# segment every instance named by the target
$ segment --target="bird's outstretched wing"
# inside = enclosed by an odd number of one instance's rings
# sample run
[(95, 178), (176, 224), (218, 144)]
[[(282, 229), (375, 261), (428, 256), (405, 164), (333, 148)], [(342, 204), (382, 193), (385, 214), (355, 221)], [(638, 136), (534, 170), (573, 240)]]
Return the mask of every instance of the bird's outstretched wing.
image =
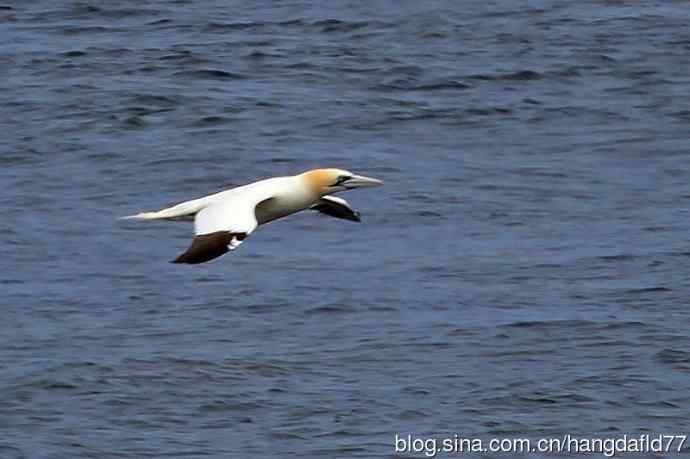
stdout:
[(237, 248), (258, 226), (255, 211), (257, 205), (270, 199), (272, 197), (256, 196), (251, 199), (245, 195), (241, 195), (236, 198), (216, 201), (205, 207), (196, 214), (195, 221), (195, 236), (189, 248), (172, 262), (195, 264), (209, 261)]
[(360, 213), (353, 209), (348, 202), (344, 199), (337, 197), (326, 195), (321, 198), (318, 202), (311, 206), (311, 209), (316, 210), (324, 214), (337, 218), (339, 218), (357, 222), (361, 222)]

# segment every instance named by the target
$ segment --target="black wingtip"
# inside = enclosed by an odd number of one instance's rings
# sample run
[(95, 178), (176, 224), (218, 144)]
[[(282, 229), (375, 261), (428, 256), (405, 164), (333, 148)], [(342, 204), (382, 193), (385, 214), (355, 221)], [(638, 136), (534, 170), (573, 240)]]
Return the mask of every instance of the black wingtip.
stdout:
[(230, 242), (238, 235), (225, 231), (221, 231), (203, 235), (197, 235), (193, 240), (191, 245), (186, 251), (171, 262), (177, 264), (197, 264), (206, 262), (216, 258), (228, 252)]
[(311, 207), (312, 209), (333, 217), (355, 222), (361, 222), (360, 213), (346, 205), (332, 199), (322, 198), (319, 202)]

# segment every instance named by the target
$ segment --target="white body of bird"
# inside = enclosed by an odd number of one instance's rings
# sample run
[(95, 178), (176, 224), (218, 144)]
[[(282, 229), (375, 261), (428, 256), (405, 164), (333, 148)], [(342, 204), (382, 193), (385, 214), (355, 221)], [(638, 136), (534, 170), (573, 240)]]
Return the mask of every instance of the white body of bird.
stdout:
[(195, 237), (189, 249), (172, 262), (179, 263), (201, 263), (215, 258), (238, 247), (258, 226), (300, 211), (311, 208), (328, 215), (354, 221), (360, 221), (359, 214), (343, 199), (328, 194), (346, 190), (381, 185), (381, 180), (355, 175), (347, 171), (338, 169), (317, 169), (294, 176), (270, 178), (189, 201), (155, 212), (144, 212), (122, 218), (144, 220), (195, 220)]

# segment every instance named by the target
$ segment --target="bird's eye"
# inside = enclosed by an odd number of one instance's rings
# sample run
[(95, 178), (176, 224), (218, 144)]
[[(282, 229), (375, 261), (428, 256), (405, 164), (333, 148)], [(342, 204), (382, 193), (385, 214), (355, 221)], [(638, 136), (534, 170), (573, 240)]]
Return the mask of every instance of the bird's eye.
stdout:
[(341, 175), (339, 176), (338, 176), (337, 180), (333, 186), (337, 186), (342, 184), (349, 180), (352, 177), (345, 175)]

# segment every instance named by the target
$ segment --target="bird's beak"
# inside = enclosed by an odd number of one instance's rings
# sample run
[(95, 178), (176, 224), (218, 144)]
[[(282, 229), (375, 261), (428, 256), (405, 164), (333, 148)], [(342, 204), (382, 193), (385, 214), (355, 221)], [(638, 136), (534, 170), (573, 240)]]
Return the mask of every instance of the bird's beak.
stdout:
[(380, 180), (364, 176), (354, 175), (342, 185), (349, 189), (362, 188), (369, 187), (374, 187), (382, 185), (383, 182)]

